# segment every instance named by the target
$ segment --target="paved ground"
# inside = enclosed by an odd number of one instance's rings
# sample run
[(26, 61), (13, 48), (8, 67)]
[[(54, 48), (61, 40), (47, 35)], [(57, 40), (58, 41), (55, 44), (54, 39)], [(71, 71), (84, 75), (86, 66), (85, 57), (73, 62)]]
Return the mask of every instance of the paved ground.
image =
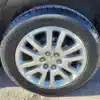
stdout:
[(100, 69), (99, 69), (94, 77), (84, 86), (78, 90), (68, 95), (66, 96), (68, 97), (63, 97), (53, 98), (43, 97), (36, 94), (31, 93), (19, 87), (18, 87), (10, 80), (9, 79), (5, 73), (4, 73), (2, 69), (0, 69), (0, 100), (70, 100), (68, 99), (73, 100), (80, 100), (78, 99), (85, 100), (100, 100)]

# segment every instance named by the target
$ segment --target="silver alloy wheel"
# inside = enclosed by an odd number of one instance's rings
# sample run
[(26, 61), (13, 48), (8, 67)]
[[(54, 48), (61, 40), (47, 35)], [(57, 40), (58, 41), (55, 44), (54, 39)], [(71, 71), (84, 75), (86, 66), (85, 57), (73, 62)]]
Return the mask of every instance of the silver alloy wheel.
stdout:
[(81, 39), (76, 35), (72, 32), (66, 29), (60, 27), (52, 26), (48, 26), (46, 27), (42, 27), (34, 30), (30, 32), (25, 36), (22, 39), (18, 45), (16, 49), (15, 57), (15, 61), (19, 71), (25, 79), (29, 81), (31, 83), (41, 88), (50, 89), (56, 89), (60, 88), (65, 87), (79, 77), (83, 72), (86, 66), (87, 60), (87, 56), (86, 49)]

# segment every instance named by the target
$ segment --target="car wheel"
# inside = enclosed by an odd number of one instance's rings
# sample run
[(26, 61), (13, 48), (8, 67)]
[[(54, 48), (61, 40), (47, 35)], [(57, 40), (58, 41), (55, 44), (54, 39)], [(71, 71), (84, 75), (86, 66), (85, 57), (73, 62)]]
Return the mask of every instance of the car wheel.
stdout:
[(6, 32), (6, 34), (2, 42), (1, 47), (1, 61), (5, 70), (11, 79), (17, 84), (33, 92), (38, 93), (42, 95), (55, 96), (60, 96), (65, 95), (74, 90), (80, 87), (90, 79), (93, 74), (96, 70), (98, 65), (98, 57), (99, 59), (98, 50), (98, 37), (97, 39), (98, 34), (96, 30), (93, 26), (84, 16), (73, 10), (66, 7), (59, 6), (55, 5), (46, 5), (48, 6), (43, 6), (34, 8), (24, 13), (16, 18), (10, 25)]

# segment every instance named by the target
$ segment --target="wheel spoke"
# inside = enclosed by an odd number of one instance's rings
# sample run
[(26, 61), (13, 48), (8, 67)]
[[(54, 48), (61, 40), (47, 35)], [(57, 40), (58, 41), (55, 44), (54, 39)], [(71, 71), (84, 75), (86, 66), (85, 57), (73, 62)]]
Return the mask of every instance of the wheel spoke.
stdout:
[(54, 87), (55, 83), (55, 75), (51, 70), (50, 72), (50, 87)]
[(27, 61), (29, 62), (25, 62), (25, 63), (20, 65), (20, 67), (25, 68), (31, 67), (37, 65), (39, 65), (39, 63), (37, 63), (34, 61)]
[(76, 44), (67, 50), (63, 52), (63, 54), (64, 56), (75, 52), (78, 50), (79, 50), (83, 47), (81, 45), (77, 43), (78, 44)]
[(67, 61), (71, 62), (76, 61), (83, 60), (85, 58), (83, 56), (79, 55), (80, 56), (72, 57), (67, 57), (66, 60)]
[(58, 72), (58, 76), (59, 75), (65, 80), (69, 82), (70, 80), (69, 76), (62, 71), (61, 70)]
[(38, 72), (40, 72), (40, 69), (38, 68), (36, 68), (32, 70), (27, 72), (26, 75), (31, 75), (31, 76), (37, 73)]
[(66, 67), (61, 67), (72, 74), (77, 74), (78, 73), (74, 68), (70, 68), (65, 66)]
[(61, 31), (61, 32), (58, 39), (56, 49), (57, 51), (62, 49), (61, 48), (61, 47), (66, 35), (65, 31)]
[(46, 32), (47, 38), (46, 37), (47, 42), (47, 46), (50, 51), (52, 48), (52, 30), (49, 30)]
[(68, 61), (66, 60), (64, 60), (62, 64), (62, 66), (59, 66), (72, 74), (77, 74), (78, 72), (73, 68), (69, 68)]
[(40, 79), (40, 83), (39, 83), (42, 87), (44, 85), (44, 81), (45, 81), (47, 75), (47, 71), (45, 71), (44, 73), (43, 71), (41, 78)]
[(29, 49), (26, 47), (20, 47), (20, 51), (32, 57), (36, 56), (33, 51)]
[(39, 44), (36, 43), (36, 41), (33, 41), (35, 40), (30, 37), (28, 37), (26, 38), (27, 42), (28, 42), (36, 49), (40, 52), (41, 52), (42, 48)]

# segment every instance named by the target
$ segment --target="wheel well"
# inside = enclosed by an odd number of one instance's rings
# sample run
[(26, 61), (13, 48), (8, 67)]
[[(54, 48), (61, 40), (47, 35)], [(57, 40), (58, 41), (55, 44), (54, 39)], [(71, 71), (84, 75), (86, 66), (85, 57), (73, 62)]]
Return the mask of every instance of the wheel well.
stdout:
[[(77, 2), (73, 2), (73, 0), (68, 0), (66, 3), (65, 0), (59, 1), (59, 2), (55, 0), (45, 1), (46, 0), (41, 0), (41, 3), (40, 0), (34, 0), (34, 2), (30, 2), (30, 3), (23, 4), (23, 6), (18, 5), (15, 7), (11, 6), (7, 6), (2, 9), (2, 24), (3, 30), (1, 35), (3, 35), (3, 34), (9, 25), (12, 21), (13, 20), (18, 16), (24, 12), (36, 6), (44, 5), (49, 4), (57, 4), (61, 5), (66, 6), (75, 10), (79, 12), (88, 18), (96, 28), (99, 33), (99, 37), (100, 35), (100, 11), (99, 13), (98, 8), (100, 8), (99, 5), (99, 1), (98, 1), (94, 3), (94, 0), (84, 0), (83, 4), (82, 2), (81, 4), (80, 0), (74, 0)], [(2, 36), (0, 36), (1, 38), (2, 40)], [(9, 0), (8, 0), (8, 4), (9, 2)]]
[[(95, 14), (91, 15), (93, 14), (87, 15), (89, 14), (85, 14), (83, 15), (88, 17), (88, 18), (94, 26), (98, 32), (98, 33), (100, 37), (100, 14), (98, 13)], [(32, 8), (33, 8), (32, 4), (31, 6), (25, 6), (18, 11), (16, 11), (12, 17), (11, 21), (10, 22), (12, 21), (21, 14), (25, 12), (26, 11), (27, 11)], [(75, 10), (75, 9), (74, 8), (74, 10)], [(84, 13), (84, 12), (83, 11), (83, 13)], [(81, 14), (82, 14), (82, 13), (81, 12)], [(91, 16), (91, 17), (90, 18), (90, 16)]]

